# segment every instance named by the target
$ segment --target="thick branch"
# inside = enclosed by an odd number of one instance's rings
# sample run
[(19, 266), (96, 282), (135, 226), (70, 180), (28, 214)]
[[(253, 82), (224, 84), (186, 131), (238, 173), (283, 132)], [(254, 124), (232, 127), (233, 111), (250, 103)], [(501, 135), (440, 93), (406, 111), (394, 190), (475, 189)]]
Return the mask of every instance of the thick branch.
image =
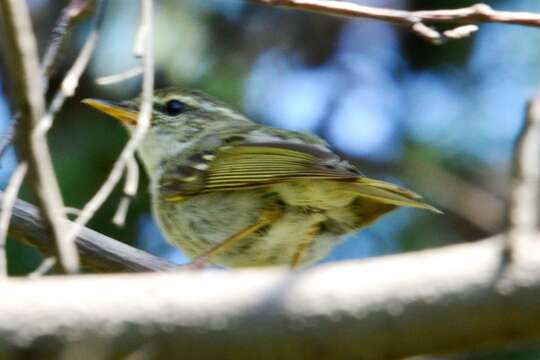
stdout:
[[(81, 257), (82, 264), (97, 272), (132, 272), (155, 271), (164, 271), (176, 269), (175, 265), (158, 258), (87, 228), (82, 228), (75, 241)], [(50, 255), (53, 247), (52, 241), (46, 230), (42, 219), (36, 207), (18, 199), (14, 204), (10, 228), (10, 234), (19, 239), (23, 240), (36, 248), (45, 255)], [(0, 203), (2, 203), (5, 195), (0, 192)], [(66, 220), (66, 227), (69, 228), (73, 223)]]
[(214, 359), (391, 359), (417, 354), (466, 351), (502, 346), (540, 338), (540, 243), (529, 243), (517, 253), (515, 262), (507, 269), (501, 263), (502, 240), (498, 238), (475, 243), (364, 261), (325, 265), (293, 273), (275, 269), (231, 271), (182, 272), (178, 273), (98, 276), (48, 277), (30, 281), (11, 279), (0, 285), (0, 354), (16, 348), (45, 347), (51, 352), (68, 343), (81, 353), (85, 349), (99, 349), (109, 352), (107, 358), (121, 357), (132, 351), (150, 351), (152, 358)]
[(36, 41), (34, 36), (26, 3), (18, 0), (1, 0), (0, 4), (3, 16), (6, 42), (5, 54), (9, 61), (9, 72), (12, 76), (14, 100), (18, 103), (20, 110), (19, 129), (17, 133), (17, 148), (21, 153), (23, 159), (28, 162), (29, 174), (33, 190), (36, 195), (40, 208), (43, 212), (48, 231), (55, 240), (55, 252), (59, 260), (60, 268), (67, 272), (76, 272), (78, 268), (78, 256), (75, 246), (67, 239), (65, 230), (62, 226), (64, 207), (58, 184), (54, 172), (45, 134), (39, 131), (39, 125), (45, 114), (45, 103), (43, 91), (42, 76), (38, 62)]

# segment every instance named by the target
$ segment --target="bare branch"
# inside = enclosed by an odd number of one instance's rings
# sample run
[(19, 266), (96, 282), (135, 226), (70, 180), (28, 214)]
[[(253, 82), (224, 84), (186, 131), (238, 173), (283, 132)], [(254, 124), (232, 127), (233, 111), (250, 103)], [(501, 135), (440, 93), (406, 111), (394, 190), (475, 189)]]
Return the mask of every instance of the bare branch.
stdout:
[[(328, 15), (379, 20), (390, 22), (411, 27), (418, 34), (436, 44), (442, 43), (446, 40), (462, 38), (474, 32), (472, 28), (450, 30), (449, 36), (429, 27), (424, 24), (433, 23), (469, 24), (494, 23), (515, 24), (536, 27), (540, 27), (540, 14), (529, 12), (515, 12), (494, 10), (490, 6), (481, 3), (468, 7), (446, 10), (409, 11), (403, 10), (381, 8), (361, 5), (347, 1), (319, 0), (250, 0), (253, 2), (262, 4), (308, 11)], [(454, 36), (457, 31), (460, 36)]]
[(43, 91), (42, 74), (39, 67), (36, 42), (34, 36), (26, 2), (14, 0), (1, 0), (0, 4), (3, 15), (5, 35), (7, 41), (6, 48), (4, 52), (9, 61), (9, 72), (13, 77), (14, 99), (18, 103), (21, 115), (18, 125), (17, 138), (17, 147), (24, 160), (28, 162), (29, 174), (33, 190), (37, 197), (40, 208), (43, 212), (50, 232), (55, 240), (56, 248), (55, 252), (59, 258), (60, 269), (66, 272), (74, 272), (78, 271), (79, 260), (75, 245), (67, 237), (62, 223), (64, 206), (57, 181), (54, 172), (46, 138), (36, 130), (45, 114), (45, 103)]
[(13, 141), (15, 135), (17, 118), (18, 117), (14, 116), (10, 123), (8, 128), (6, 132), (0, 139), (0, 157), (1, 159)]
[(153, 37), (153, 26), (152, 22), (153, 12), (153, 4), (152, 0), (141, 0), (141, 22), (138, 36), (144, 35), (144, 46), (142, 60), (144, 70), (143, 79), (141, 101), (141, 105), (136, 127), (130, 139), (120, 154), (106, 180), (98, 191), (84, 207), (75, 222), (75, 226), (70, 229), (68, 236), (70, 238), (75, 237), (80, 227), (87, 223), (108, 197), (121, 178), (124, 171), (128, 163), (134, 156), (135, 152), (142, 141), (150, 125), (150, 120), (153, 104), (152, 104), (154, 81)]
[(7, 258), (5, 248), (7, 234), (13, 206), (27, 171), (27, 167), (26, 163), (21, 163), (16, 168), (12, 174), (4, 195), (0, 215), (0, 279), (3, 277), (7, 277)]
[(450, 30), (447, 30), (443, 32), (444, 37), (448, 39), (461, 39), (467, 37), (468, 37), (473, 33), (478, 31), (479, 29), (480, 28), (476, 25), (463, 25)]
[[(140, 250), (127, 245), (84, 227), (80, 231), (75, 241), (79, 251), (83, 265), (96, 272), (132, 272), (155, 271), (164, 271), (177, 269), (177, 266)], [(44, 222), (37, 208), (21, 200), (17, 200), (13, 208), (12, 217), (9, 232), (11, 236), (34, 247), (46, 256), (51, 256), (53, 246), (50, 236), (46, 232)], [(0, 205), (4, 202), (5, 193), (0, 192)], [(65, 227), (74, 226), (72, 222), (65, 220)]]
[[(43, 93), (47, 92), (50, 79), (55, 72), (62, 55), (62, 51), (66, 44), (69, 37), (70, 31), (76, 23), (89, 14), (97, 7), (105, 8), (101, 2), (96, 6), (98, 0), (72, 0), (63, 10), (61, 16), (54, 28), (41, 65), (43, 80)], [(93, 51), (97, 37), (97, 32), (96, 28), (100, 25), (102, 16), (98, 15), (93, 23), (89, 36), (75, 63), (62, 84), (62, 87), (53, 100), (47, 115), (42, 123), (46, 131), (52, 123), (53, 116), (62, 106), (66, 96), (71, 96), (77, 85), (78, 79), (86, 67), (88, 61)], [(15, 134), (18, 115), (15, 115), (6, 134), (0, 140), (0, 159), (12, 142)], [(103, 12), (103, 9), (97, 11), (98, 13)]]
[(419, 35), (430, 42), (437, 45), (443, 44), (445, 41), (445, 37), (441, 33), (434, 29), (421, 22), (418, 22), (411, 26), (412, 31)]
[(511, 255), (514, 249), (516, 239), (522, 239), (530, 241), (534, 239), (540, 220), (540, 211), (539, 207), (540, 201), (540, 88), (536, 95), (529, 103), (523, 124), (515, 143), (513, 157), (512, 182), (512, 192), (507, 214), (510, 228), (506, 238), (506, 246), (505, 250), (507, 255)]
[(147, 50), (148, 50), (147, 45), (147, 41), (149, 34), (151, 24), (144, 20), (142, 13), (145, 5), (144, 0), (140, 0), (141, 2), (141, 21), (136, 34), (133, 47), (133, 53), (135, 57), (142, 58)]
[(143, 73), (143, 69), (140, 65), (135, 67), (121, 73), (105, 76), (100, 77), (95, 80), (98, 85), (109, 85), (124, 81), (140, 75)]
[[(231, 271), (180, 272), (176, 273), (100, 276), (46, 277), (30, 282), (12, 279), (0, 284), (0, 338), (0, 354), (16, 348), (37, 351), (43, 343), (49, 351), (60, 350), (64, 344), (79, 350), (96, 346), (114, 352), (107, 358), (119, 358), (146, 344), (154, 348), (153, 358), (165, 359), (176, 358), (181, 354), (183, 359), (395, 359), (418, 354), (470, 351), (540, 339), (540, 243), (528, 243), (513, 266), (500, 273), (501, 237), (491, 240), (363, 261), (329, 264), (291, 273), (275, 268), (255, 270)], [(34, 301), (35, 294), (39, 294), (40, 301)]]
[(29, 278), (35, 278), (40, 277), (44, 275), (53, 269), (56, 263), (56, 258), (54, 257), (46, 257), (42, 262), (33, 272), (28, 275)]
[(412, 25), (418, 22), (435, 23), (467, 23), (471, 24), (486, 23), (496, 23), (515, 24), (529, 26), (540, 27), (540, 14), (528, 12), (520, 12), (498, 11), (485, 4), (480, 3), (469, 7), (447, 10), (410, 11), (387, 9), (361, 5), (346, 1), (320, 0), (251, 0), (263, 4), (311, 11), (324, 14), (358, 18), (364, 18), (387, 21), (405, 25)]
[(139, 167), (135, 157), (128, 160), (126, 170), (126, 179), (124, 187), (124, 194), (129, 197), (132, 197), (136, 195), (138, 189), (139, 179)]
[(139, 167), (136, 160), (133, 156), (127, 163), (125, 174), (124, 195), (121, 200), (112, 221), (115, 225), (120, 226), (124, 225), (127, 214), (131, 200), (136, 194), (138, 189), (139, 177)]
[(118, 203), (117, 209), (112, 219), (112, 223), (117, 226), (122, 228), (125, 224), (126, 218), (128, 213), (131, 200), (131, 198), (125, 195), (120, 199), (119, 205)]
[(61, 84), (60, 88), (55, 95), (52, 100), (46, 115), (45, 120), (40, 123), (40, 131), (46, 133), (52, 125), (53, 119), (56, 114), (62, 107), (66, 99), (73, 95), (78, 85), (79, 80), (87, 66), (95, 50), (107, 3), (107, 0), (97, 0), (96, 11), (96, 15), (93, 19), (90, 32), (81, 50), (73, 64), (65, 76)]
[(52, 34), (43, 59), (41, 67), (43, 72), (45, 92), (48, 88), (48, 84), (50, 79), (55, 72), (59, 62), (60, 62), (62, 52), (67, 42), (70, 31), (74, 25), (84, 17), (90, 14), (92, 10), (96, 7), (97, 0), (72, 0), (63, 10), (59, 19), (52, 30)]

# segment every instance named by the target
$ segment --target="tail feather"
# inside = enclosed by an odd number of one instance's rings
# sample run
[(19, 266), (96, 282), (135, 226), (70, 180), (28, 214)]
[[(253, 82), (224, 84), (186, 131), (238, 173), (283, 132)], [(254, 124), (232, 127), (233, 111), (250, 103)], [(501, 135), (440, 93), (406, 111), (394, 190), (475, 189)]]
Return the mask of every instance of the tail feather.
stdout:
[(382, 202), (399, 206), (412, 207), (426, 209), (438, 213), (442, 213), (441, 211), (423, 201), (421, 196), (413, 192), (390, 183), (365, 177), (357, 180), (352, 186), (353, 192), (359, 196), (368, 198)]

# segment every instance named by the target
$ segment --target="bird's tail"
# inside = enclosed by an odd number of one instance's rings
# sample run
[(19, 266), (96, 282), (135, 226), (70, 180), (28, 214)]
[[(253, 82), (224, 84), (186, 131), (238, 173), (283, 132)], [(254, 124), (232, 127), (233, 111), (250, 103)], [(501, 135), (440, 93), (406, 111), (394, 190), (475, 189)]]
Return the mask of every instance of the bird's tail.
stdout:
[(351, 188), (354, 193), (359, 196), (375, 200), (384, 203), (400, 206), (420, 208), (429, 210), (438, 213), (442, 213), (441, 211), (423, 201), (421, 196), (411, 191), (390, 183), (365, 177), (363, 177), (351, 184)]

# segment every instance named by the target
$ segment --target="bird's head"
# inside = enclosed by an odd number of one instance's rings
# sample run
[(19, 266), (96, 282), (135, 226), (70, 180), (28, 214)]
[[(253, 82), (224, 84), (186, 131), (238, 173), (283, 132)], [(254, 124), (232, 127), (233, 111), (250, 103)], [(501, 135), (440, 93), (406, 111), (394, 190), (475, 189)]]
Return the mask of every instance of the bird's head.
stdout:
[[(149, 169), (153, 168), (158, 165), (158, 160), (174, 155), (197, 140), (211, 133), (235, 124), (250, 122), (249, 120), (234, 110), (200, 91), (177, 88), (166, 88), (154, 91), (152, 103), (153, 107), (150, 127), (140, 148), (139, 153)], [(141, 98), (137, 97), (130, 100), (116, 102), (107, 100), (93, 99), (84, 99), (82, 102), (117, 119), (132, 133), (137, 125), (141, 104)]]
[[(220, 126), (223, 122), (246, 121), (247, 119), (228, 106), (198, 90), (188, 90), (174, 87), (155, 90), (153, 94), (153, 109), (151, 119), (151, 128), (180, 132), (186, 127), (191, 126), (195, 123), (208, 127), (215, 125)], [(82, 102), (119, 120), (130, 130), (134, 129), (137, 123), (141, 105), (141, 98), (137, 97), (130, 100), (116, 102), (107, 100), (93, 99), (84, 99)]]

